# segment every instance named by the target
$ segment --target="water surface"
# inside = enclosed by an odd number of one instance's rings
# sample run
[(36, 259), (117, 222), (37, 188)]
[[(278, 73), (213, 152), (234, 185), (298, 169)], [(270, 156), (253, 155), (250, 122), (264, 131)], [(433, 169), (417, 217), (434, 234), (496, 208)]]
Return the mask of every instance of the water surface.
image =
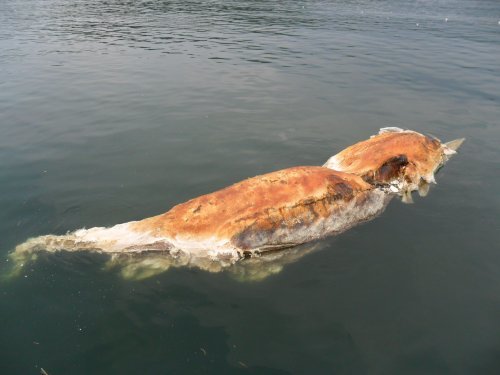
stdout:
[(118, 272), (103, 269), (106, 260), (96, 254), (42, 255), (19, 278), (0, 284), (0, 371), (5, 374), (38, 374), (42, 367), (50, 374), (497, 374), (500, 370), (500, 257), (499, 240), (500, 186), (498, 148), (500, 141), (500, 5), (496, 0), (387, 1), (245, 1), (3, 0), (0, 4), (0, 242), (1, 270), (8, 269), (7, 253), (27, 238), (47, 233), (60, 234), (83, 227), (108, 226), (161, 213), (177, 203), (248, 177), (296, 165), (319, 165), (342, 148), (377, 132), (381, 126), (399, 126), (434, 135), (444, 140), (467, 137), (461, 152), (440, 172), (429, 196), (409, 206), (393, 201), (381, 218), (319, 243), (320, 248), (259, 282), (243, 282), (232, 274), (178, 268), (141, 281), (123, 279)]

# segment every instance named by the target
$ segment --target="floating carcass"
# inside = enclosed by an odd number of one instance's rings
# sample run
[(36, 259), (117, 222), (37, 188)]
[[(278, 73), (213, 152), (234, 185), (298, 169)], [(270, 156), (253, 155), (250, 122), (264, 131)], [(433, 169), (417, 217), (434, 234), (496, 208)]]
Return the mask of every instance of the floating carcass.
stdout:
[[(426, 195), (430, 184), (435, 182), (434, 174), (457, 150), (463, 139), (442, 143), (436, 138), (397, 128), (385, 128), (367, 140), (355, 144), (333, 156), (322, 166), (304, 166), (294, 167), (250, 178), (215, 192), (195, 198), (179, 205), (160, 215), (107, 228), (99, 227), (79, 230), (63, 235), (49, 235), (33, 238), (17, 246), (11, 257), (19, 267), (39, 251), (92, 251), (112, 255), (111, 266), (127, 259), (128, 270), (139, 270), (141, 275), (150, 275), (145, 269), (153, 270), (152, 274), (173, 266), (186, 266), (218, 271), (231, 266), (239, 260), (272, 253), (343, 232), (353, 226), (378, 216), (394, 196), (400, 196), (404, 202), (411, 202), (411, 193), (417, 189), (421, 195)], [(272, 260), (297, 258), (273, 255)], [(259, 265), (252, 260), (253, 269)], [(266, 261), (262, 256), (263, 268)]]

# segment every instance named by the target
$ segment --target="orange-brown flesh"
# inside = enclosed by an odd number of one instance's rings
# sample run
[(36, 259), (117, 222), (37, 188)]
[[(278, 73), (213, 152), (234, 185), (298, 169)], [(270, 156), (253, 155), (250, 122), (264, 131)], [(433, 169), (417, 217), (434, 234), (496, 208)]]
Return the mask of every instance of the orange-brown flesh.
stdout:
[(295, 167), (247, 179), (213, 193), (201, 196), (176, 206), (164, 214), (142, 220), (132, 224), (132, 230), (147, 232), (156, 237), (183, 238), (193, 239), (204, 238), (233, 239), (236, 246), (244, 248), (253, 246), (246, 243), (245, 236), (249, 230), (253, 233), (271, 231), (285, 227), (290, 229), (297, 225), (307, 225), (319, 217), (327, 218), (343, 202), (350, 201), (359, 193), (373, 188), (357, 176), (321, 167)]
[[(336, 159), (342, 167), (342, 172), (353, 173), (368, 178), (378, 177), (383, 181), (388, 182), (397, 172), (397, 167), (405, 167), (407, 170), (405, 174), (409, 176), (415, 173), (422, 175), (432, 173), (442, 160), (442, 147), (439, 141), (414, 132), (390, 132), (377, 135), (367, 140), (355, 144), (345, 149), (335, 156)], [(387, 163), (387, 161), (405, 157), (408, 163)], [(392, 166), (394, 170), (390, 171), (389, 168), (384, 171), (379, 170), (385, 165), (387, 168)]]

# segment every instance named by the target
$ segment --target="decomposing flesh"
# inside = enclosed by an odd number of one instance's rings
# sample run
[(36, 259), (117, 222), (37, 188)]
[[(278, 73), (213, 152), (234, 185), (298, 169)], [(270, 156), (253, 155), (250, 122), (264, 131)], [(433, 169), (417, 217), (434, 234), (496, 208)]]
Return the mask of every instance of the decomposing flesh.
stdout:
[(417, 190), (422, 195), (426, 195), (430, 184), (435, 182), (434, 174), (456, 151), (463, 140), (446, 143), (413, 131), (385, 127), (376, 135), (367, 140), (355, 144), (334, 155), (322, 166), (304, 166), (294, 167), (250, 178), (215, 192), (201, 196), (175, 206), (163, 214), (106, 228), (81, 229), (64, 235), (50, 235), (33, 238), (17, 246), (11, 257), (20, 263), (38, 251), (73, 251), (86, 250), (110, 254), (114, 256), (142, 254), (146, 257), (155, 254), (167, 254), (173, 265), (186, 265), (212, 270), (218, 270), (234, 263), (240, 259), (302, 244), (331, 235), (340, 233), (359, 223), (369, 220), (382, 212), (392, 197), (400, 195), (404, 202), (411, 202), (411, 192)]

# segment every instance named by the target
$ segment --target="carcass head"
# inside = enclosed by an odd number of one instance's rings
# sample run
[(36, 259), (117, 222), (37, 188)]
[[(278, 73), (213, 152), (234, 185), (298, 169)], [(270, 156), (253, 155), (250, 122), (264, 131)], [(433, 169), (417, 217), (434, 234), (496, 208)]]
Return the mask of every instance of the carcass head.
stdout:
[(373, 136), (369, 139), (355, 144), (334, 155), (325, 163), (324, 167), (361, 176), (368, 183), (399, 195), (402, 197), (403, 202), (412, 203), (411, 192), (417, 189), (422, 197), (428, 193), (430, 183), (435, 183), (435, 173), (453, 155), (463, 142), (464, 138), (445, 143), (437, 139), (409, 130), (405, 130), (398, 128), (382, 128), (377, 135)]

